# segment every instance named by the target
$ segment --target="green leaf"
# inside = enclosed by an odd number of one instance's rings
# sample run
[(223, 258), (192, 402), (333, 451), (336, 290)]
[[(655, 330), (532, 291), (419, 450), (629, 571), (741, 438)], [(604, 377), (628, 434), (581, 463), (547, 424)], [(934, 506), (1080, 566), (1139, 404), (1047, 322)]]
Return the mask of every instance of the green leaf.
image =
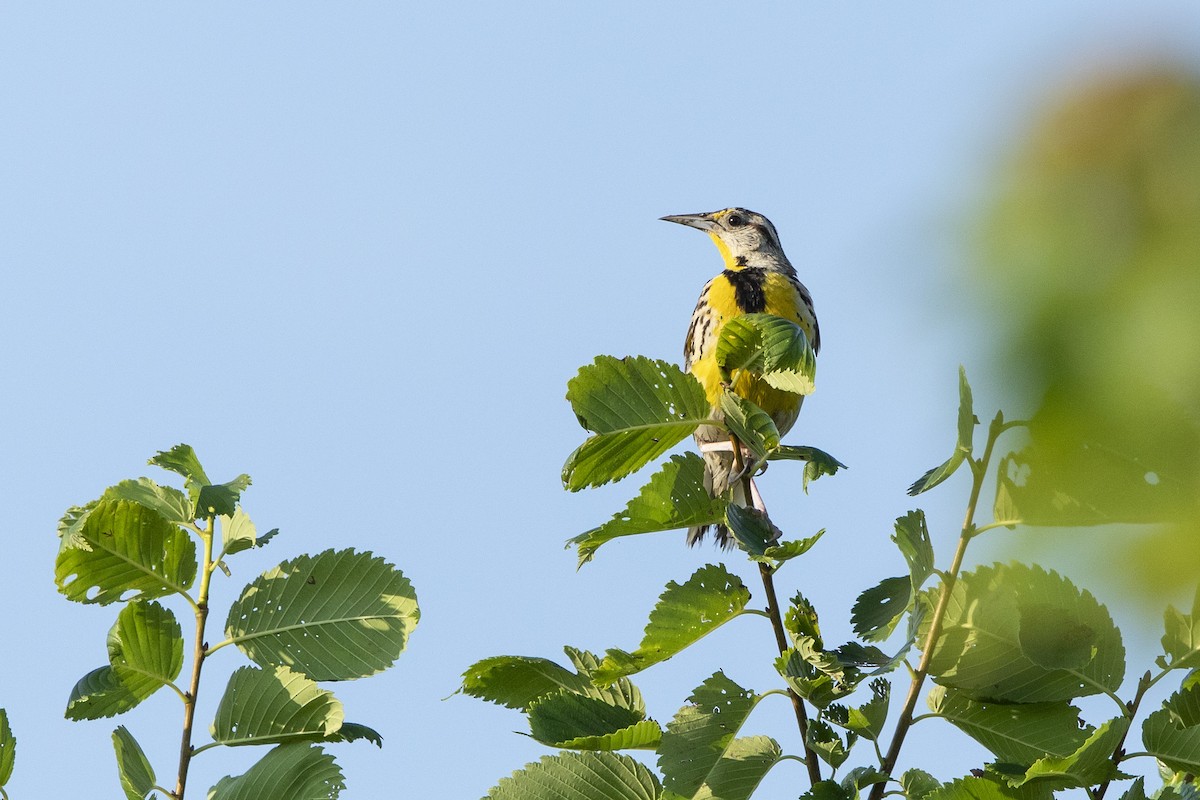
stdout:
[(377, 731), (367, 726), (358, 723), (345, 722), (333, 733), (325, 737), (326, 742), (343, 742), (347, 743), (357, 741), (364, 740), (376, 745), (379, 749), (383, 746), (383, 738)]
[(716, 347), (716, 362), (726, 382), (730, 382), (734, 370), (744, 370), (761, 375), (768, 384), (777, 389), (803, 395), (810, 394), (813, 390), (816, 363), (813, 351), (802, 329), (792, 321), (769, 314), (746, 314), (729, 319), (722, 328)]
[(69, 698), (66, 713), (67, 718), (74, 720), (106, 718), (128, 711), (178, 677), (183, 664), (183, 643), (180, 627), (169, 610), (154, 602), (129, 603), (121, 612), (109, 633), (107, 643), (110, 665), (90, 672), (75, 685)]
[(117, 678), (137, 695), (145, 697), (177, 678), (182, 670), (184, 645), (181, 628), (170, 610), (154, 601), (128, 603), (121, 611), (108, 639), (110, 663)]
[(905, 796), (910, 800), (925, 800), (929, 794), (941, 788), (942, 784), (930, 774), (920, 769), (912, 768), (903, 773), (900, 778), (901, 787)]
[(217, 485), (209, 485), (201, 487), (196, 502), (196, 508), (202, 517), (215, 516), (224, 516), (228, 517), (234, 515), (242, 492), (251, 485), (250, 475), (243, 474), (226, 483)]
[(741, 687), (719, 670), (697, 687), (663, 733), (658, 762), (664, 778), (664, 789), (679, 795), (691, 798), (707, 783), (747, 718), (760, 698), (753, 692)]
[[(1119, 633), (1106, 609), (1089, 594), (1055, 573), (1019, 564), (983, 567), (959, 577), (949, 597), (942, 632), (930, 660), (929, 673), (939, 683), (996, 701), (1027, 703), (1060, 701), (1103, 692), (1116, 692), (1124, 676), (1124, 648)], [(924, 622), (922, 636), (930, 623)]]
[(702, 386), (696, 378), (670, 363), (638, 356), (619, 359), (609, 356), (598, 356), (593, 364), (583, 367), (568, 384), (567, 396), (582, 426), (595, 434), (569, 457), (563, 469), (564, 486), (572, 491), (621, 479), (662, 454), (694, 432), (699, 425), (710, 421), (711, 408)]
[(256, 546), (258, 539), (255, 525), (240, 507), (236, 507), (232, 516), (224, 516), (220, 517), (222, 536), (222, 546), (224, 554), (228, 555), (250, 549)]
[(222, 697), (210, 730), (214, 741), (229, 746), (284, 743), (289, 741), (321, 739), (334, 734), (344, 722), (344, 708), (331, 692), (319, 688), (315, 682), (283, 665), (269, 671), (247, 666), (234, 671)]
[(706, 565), (698, 570), (683, 584), (669, 583), (651, 613), (642, 641), (637, 650), (631, 653), (617, 649), (609, 649), (603, 662), (592, 677), (597, 683), (604, 684), (640, 671), (673, 656), (741, 613), (749, 600), (750, 593), (739, 578), (718, 565)]
[(575, 673), (548, 659), (513, 656), (501, 656), (485, 659), (470, 667), (464, 674), (461, 690), (468, 695), (512, 708), (527, 710), (535, 701), (564, 691), (596, 699), (613, 706), (635, 711), (641, 720), (645, 715), (645, 705), (639, 690), (627, 679), (620, 679), (604, 687), (597, 687), (591, 679), (599, 663), (597, 657), (589, 652), (565, 646), (565, 651), (576, 668)]
[(1144, 787), (1144, 777), (1138, 777), (1126, 792), (1122, 796), (1120, 800), (1148, 800)]
[(0, 787), (6, 785), (12, 774), (15, 762), (16, 739), (12, 732), (5, 709), (0, 708)]
[(798, 460), (807, 462), (804, 471), (802, 487), (807, 494), (809, 483), (825, 475), (835, 475), (839, 469), (848, 469), (845, 465), (829, 454), (814, 447), (806, 446), (797, 446), (782, 445), (768, 455), (768, 460)]
[(137, 503), (158, 513), (169, 522), (177, 524), (185, 524), (193, 522), (196, 518), (192, 503), (186, 495), (173, 487), (161, 486), (148, 478), (143, 477), (135, 480), (125, 480), (107, 489), (101, 499), (112, 500), (127, 500)]
[(591, 560), (600, 546), (617, 537), (684, 528), (721, 521), (724, 517), (726, 503), (723, 499), (711, 497), (704, 487), (704, 461), (698, 454), (690, 453), (672, 456), (628, 504), (624, 510), (602, 525), (569, 540), (568, 545), (577, 546), (580, 566)]
[(953, 724), (993, 753), (1000, 761), (1023, 765), (1029, 765), (1046, 757), (1068, 757), (1084, 744), (1092, 730), (1080, 728), (1079, 709), (1064, 701), (1041, 703), (1000, 703), (975, 701), (958, 691), (937, 687), (929, 695), (929, 705), (932, 711)]
[(765, 554), (769, 545), (779, 540), (782, 534), (765, 513), (759, 510), (731, 503), (726, 506), (725, 520), (737, 544), (755, 560), (766, 560)]
[(192, 585), (197, 569), (194, 542), (186, 533), (149, 508), (127, 500), (102, 500), (87, 514), (77, 532), (76, 542), (64, 537), (56, 562), (55, 579), (61, 593), (75, 602), (106, 604), (119, 600), (147, 599), (174, 593), (183, 594)]
[(161, 451), (151, 458), (148, 463), (176, 473), (184, 478), (190, 492), (198, 493), (200, 488), (211, 483), (203, 469), (193, 448), (186, 444), (180, 444), (167, 451)]
[(882, 641), (887, 639), (912, 606), (913, 598), (911, 578), (901, 576), (884, 579), (876, 586), (866, 590), (860, 594), (852, 609), (851, 621), (856, 635), (866, 641)]
[(657, 723), (644, 719), (644, 714), (636, 710), (615, 705), (597, 698), (563, 691), (541, 697), (530, 705), (528, 711), (531, 735), (536, 740), (549, 746), (572, 749), (606, 750), (617, 749), (654, 749), (660, 740), (661, 732)]
[(841, 766), (849, 756), (849, 746), (834, 730), (829, 724), (822, 720), (818, 719), (809, 722), (806, 744), (808, 749), (816, 753), (819, 758), (835, 769)]
[(548, 659), (535, 657), (509, 656), (497, 656), (481, 660), (469, 667), (463, 675), (462, 690), (465, 694), (510, 708), (524, 710), (533, 702), (540, 698), (563, 689), (580, 693), (587, 682), (578, 675)]
[(754, 560), (781, 563), (800, 556), (808, 552), (820, 539), (826, 531), (822, 529), (812, 536), (803, 539), (784, 541), (766, 548), (762, 557)]
[(834, 780), (821, 780), (812, 785), (809, 790), (801, 796), (801, 800), (856, 800), (859, 795), (858, 789), (849, 788)]
[(147, 757), (133, 735), (123, 726), (118, 726), (112, 735), (113, 743), (122, 790), (128, 800), (143, 800), (156, 784), (157, 780), (153, 769)]
[(348, 550), (328, 550), (316, 556), (300, 556), (271, 569), (248, 585), (229, 611), (225, 635), (253, 661), (263, 667), (285, 665), (315, 680), (348, 680), (370, 675), (389, 667), (402, 652), (420, 616), (414, 589), (400, 571), (380, 557)]
[(1043, 420), (1032, 423), (1030, 445), (1001, 459), (998, 470), (996, 507), (1004, 519), (1036, 526), (1085, 526), (1118, 523), (1155, 523), (1190, 519), (1195, 507), (1195, 489), (1189, 477), (1171, 473), (1171, 466), (1155, 463), (1154, 458), (1162, 453), (1136, 452), (1138, 443), (1117, 442), (1129, 432), (1120, 430), (1109, 441), (1073, 430), (1071, 421)]
[(116, 677), (111, 666), (105, 666), (91, 671), (77, 681), (70, 694), (65, 714), (66, 718), (76, 721), (111, 717), (129, 710), (145, 699), (136, 695)]
[(957, 439), (953, 453), (945, 462), (928, 471), (910, 486), (908, 494), (912, 496), (925, 492), (949, 478), (967, 458), (972, 452), (974, 428), (978, 421), (973, 412), (973, 401), (972, 392), (966, 377), (965, 369), (960, 366), (959, 375), (959, 390), (960, 398), (957, 427)]
[(910, 576), (914, 593), (920, 590), (925, 581), (933, 574), (935, 556), (923, 510), (917, 509), (896, 520), (894, 533), (892, 539), (900, 550), (910, 568)]
[(510, 777), (501, 779), (483, 800), (656, 800), (662, 796), (662, 789), (656, 777), (646, 766), (628, 756), (607, 752), (564, 753), (543, 757), (539, 762), (528, 764)]
[[(872, 699), (860, 707), (850, 707), (830, 706), (826, 713), (830, 721), (868, 740), (876, 741), (882, 733), (886, 721), (890, 695), (890, 684), (884, 679), (875, 679), (870, 684)], [(836, 718), (832, 712), (835, 707), (841, 709)]]
[(1193, 598), (1191, 613), (1185, 615), (1169, 605), (1164, 616), (1164, 634), (1161, 641), (1165, 655), (1169, 657), (1169, 662), (1164, 660), (1160, 665), (1165, 669), (1193, 668), (1200, 663), (1200, 587)]
[(1143, 724), (1142, 731), (1143, 743), (1146, 751), (1153, 755), (1175, 772), (1194, 774), (1200, 772), (1200, 723), (1200, 688), (1194, 687), (1174, 694), (1164, 704), (1163, 708), (1149, 715)]
[(1072, 753), (1064, 757), (1047, 756), (1037, 760), (1026, 772), (1023, 778), (1009, 782), (1018, 786), (1032, 782), (1044, 783), (1055, 791), (1071, 788), (1081, 788), (1098, 785), (1112, 780), (1130, 777), (1120, 774), (1112, 760), (1113, 754), (1120, 745), (1129, 725), (1129, 718), (1119, 717), (1103, 723)]
[(1037, 784), (1030, 784), (1019, 788), (1011, 787), (999, 780), (988, 777), (966, 777), (947, 783), (925, 795), (925, 800), (1053, 800), (1053, 794), (1048, 788)]
[(209, 790), (208, 800), (334, 800), (345, 788), (345, 782), (341, 771), (331, 755), (326, 754), (322, 748), (303, 743), (277, 745), (241, 776), (223, 778)]
[(746, 399), (726, 389), (720, 397), (720, 406), (727, 427), (749, 451), (756, 463), (766, 459), (768, 452), (779, 446), (780, 434), (774, 422), (766, 412)]

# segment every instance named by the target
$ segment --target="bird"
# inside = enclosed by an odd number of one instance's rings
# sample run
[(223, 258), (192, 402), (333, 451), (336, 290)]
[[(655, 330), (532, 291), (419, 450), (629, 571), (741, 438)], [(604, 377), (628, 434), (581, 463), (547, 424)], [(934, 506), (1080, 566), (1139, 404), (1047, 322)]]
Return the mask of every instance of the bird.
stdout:
[[(820, 347), (820, 333), (812, 299), (783, 250), (775, 226), (763, 215), (737, 206), (713, 212), (664, 216), (660, 219), (708, 232), (723, 260), (723, 270), (704, 285), (695, 308), (684, 343), (684, 367), (702, 383), (716, 420), (721, 418), (720, 401), (724, 388), (716, 358), (716, 345), (722, 329), (729, 320), (745, 314), (764, 313), (785, 318), (800, 326), (816, 354)], [(800, 395), (775, 389), (756, 376), (745, 373), (731, 389), (768, 413), (782, 436), (794, 427), (804, 397)], [(693, 434), (705, 461), (704, 486), (712, 497), (726, 496), (734, 470), (733, 448), (720, 449), (719, 443), (728, 441), (728, 433), (714, 425), (701, 425)], [(686, 538), (689, 546), (702, 541), (709, 528), (715, 528), (714, 539), (725, 549), (734, 546), (728, 528), (720, 523), (690, 527)], [(732, 501), (744, 506), (747, 500), (741, 481), (734, 481)]]

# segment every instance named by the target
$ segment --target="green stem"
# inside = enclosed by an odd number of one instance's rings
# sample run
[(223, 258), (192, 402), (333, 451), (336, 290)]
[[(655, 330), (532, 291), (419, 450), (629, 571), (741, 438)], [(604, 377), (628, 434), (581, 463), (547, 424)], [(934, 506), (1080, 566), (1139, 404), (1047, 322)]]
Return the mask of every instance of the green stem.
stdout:
[(184, 800), (188, 772), (191, 759), (195, 752), (191, 742), (202, 667), (206, 657), (205, 630), (209, 609), (208, 604), (210, 583), (212, 575), (213, 554), (216, 519), (210, 516), (207, 529), (197, 528), (203, 545), (203, 559), (200, 572), (200, 583), (195, 604), (196, 627), (193, 652), (192, 671), (188, 692), (184, 695), (184, 715), (176, 789), (171, 795), (175, 800)]
[[(894, 770), (907, 733), (914, 721), (913, 712), (927, 676), (935, 646), (940, 637), (950, 597), (957, 580), (969, 541), (977, 533), (974, 517), (982, 487), (992, 455), (995, 443), (1001, 433), (1014, 423), (1005, 424), (1002, 413), (998, 413), (989, 427), (987, 443), (982, 457), (977, 461), (968, 457), (973, 479), (972, 486), (960, 535), (950, 568), (944, 575), (941, 590), (922, 649), (922, 655), (914, 674), (886, 756), (881, 767), (882, 772), (890, 776)], [(886, 783), (878, 783), (872, 789), (869, 800), (881, 800), (886, 789)]]
[[(783, 623), (773, 579), (773, 567), (760, 562), (758, 566), (767, 601), (767, 613), (772, 623), (777, 647), (780, 653), (786, 653), (789, 649), (787, 635)], [(805, 761), (811, 785), (815, 785), (821, 780), (820, 767), (817, 755), (810, 747), (808, 741), (808, 716), (803, 700), (789, 687), (787, 692), (791, 700), (805, 752)], [(742, 473), (744, 469), (740, 441), (732, 434), (730, 438), (733, 448), (734, 467), (737, 473)], [(751, 477), (745, 474), (742, 479), (747, 503), (751, 495)]]

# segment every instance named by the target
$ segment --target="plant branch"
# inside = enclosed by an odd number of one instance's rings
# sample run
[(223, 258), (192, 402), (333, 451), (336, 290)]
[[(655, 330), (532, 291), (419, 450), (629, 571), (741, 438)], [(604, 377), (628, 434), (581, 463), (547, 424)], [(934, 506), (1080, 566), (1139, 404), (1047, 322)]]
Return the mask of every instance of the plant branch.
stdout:
[[(758, 564), (767, 602), (767, 613), (771, 621), (775, 636), (777, 648), (781, 654), (789, 650), (787, 635), (783, 623), (773, 579), (773, 567), (762, 562)], [(821, 780), (820, 767), (816, 753), (811, 749), (808, 739), (808, 718), (803, 699), (789, 687), (787, 691), (794, 710), (805, 753), (805, 762), (811, 784), (815, 785)], [(731, 435), (730, 440), (733, 447), (734, 468), (737, 474), (741, 474), (745, 496), (748, 500), (751, 496), (751, 477), (745, 473), (741, 444), (736, 436)]]
[[(922, 649), (922, 655), (914, 674), (886, 756), (881, 771), (890, 776), (894, 770), (906, 735), (914, 721), (913, 712), (927, 676), (935, 647), (940, 637), (947, 607), (964, 559), (967, 546), (977, 531), (973, 520), (996, 440), (1007, 428), (1002, 413), (997, 413), (989, 428), (987, 442), (982, 457), (977, 461), (967, 456), (973, 477), (972, 486), (960, 535), (950, 568), (943, 576), (942, 587)], [(886, 783), (878, 783), (872, 789), (869, 800), (881, 800), (886, 788)]]
[[(1148, 671), (1139, 679), (1137, 690), (1134, 697), (1125, 707), (1125, 713), (1131, 724), (1145, 695), (1155, 682)], [(1129, 727), (1126, 731), (1114, 750), (1112, 760), (1114, 767), (1118, 767), (1126, 757), (1130, 757), (1123, 750)], [(1093, 800), (1102, 800), (1111, 782), (1111, 779), (1099, 785), (1092, 794)]]
[(176, 789), (171, 795), (175, 800), (183, 800), (191, 758), (195, 752), (191, 742), (201, 673), (206, 654), (205, 630), (209, 609), (208, 604), (210, 583), (212, 575), (213, 554), (216, 522), (215, 517), (209, 517), (208, 529), (199, 529), (203, 547), (203, 560), (200, 572), (200, 582), (195, 605), (196, 630), (193, 649), (192, 672), (188, 691), (184, 696), (184, 715)]

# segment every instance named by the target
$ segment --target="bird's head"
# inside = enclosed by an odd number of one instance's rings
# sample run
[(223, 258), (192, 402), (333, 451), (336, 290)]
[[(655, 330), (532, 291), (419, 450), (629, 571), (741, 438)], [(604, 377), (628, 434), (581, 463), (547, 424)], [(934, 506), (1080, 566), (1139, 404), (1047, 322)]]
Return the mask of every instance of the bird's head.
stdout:
[(727, 268), (735, 269), (748, 266), (770, 266), (787, 264), (787, 260), (783, 253), (775, 227), (765, 216), (745, 209), (736, 207), (708, 213), (663, 216), (662, 220), (673, 222), (705, 231), (710, 235), (724, 259)]

